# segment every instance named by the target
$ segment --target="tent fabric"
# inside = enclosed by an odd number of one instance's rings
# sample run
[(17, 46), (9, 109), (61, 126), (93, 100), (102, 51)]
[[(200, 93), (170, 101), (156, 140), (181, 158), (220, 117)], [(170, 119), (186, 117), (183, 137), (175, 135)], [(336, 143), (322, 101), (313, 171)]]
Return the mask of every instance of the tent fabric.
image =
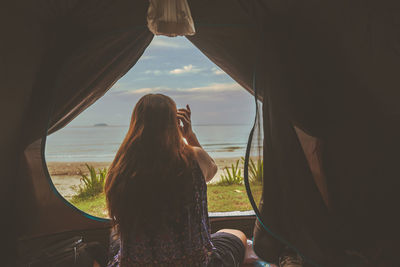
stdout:
[[(47, 34), (51, 36), (50, 44), (37, 75), (36, 83), (32, 86), (34, 94), (31, 99), (26, 120), (26, 142), (29, 144), (36, 140), (31, 149), (25, 150), (25, 155), (29, 155), (27, 161), (32, 177), (33, 188), (38, 190), (30, 200), (26, 194), (17, 200), (20, 204), (36, 202), (37, 209), (46, 215), (52, 210), (52, 218), (62, 218), (63, 209), (55, 208), (61, 204), (66, 205), (49, 188), (45, 171), (39, 162), (31, 163), (32, 158), (39, 157), (42, 161), (41, 148), (41, 141), (36, 141), (46, 134), (47, 127), (51, 132), (61, 128), (100, 97), (123, 75), (134, 65), (151, 41), (153, 36), (141, 23), (141, 20), (133, 19), (129, 16), (111, 29), (107, 29), (109, 20), (106, 15), (112, 15), (110, 3), (94, 1), (90, 6), (87, 2), (74, 4), (72, 9), (64, 12), (74, 12), (69, 16), (58, 21), (48, 21), (52, 24)], [(56, 219), (49, 228), (44, 229), (40, 228), (23, 227), (27, 232), (21, 232), (21, 235), (37, 235), (52, 231), (49, 229), (67, 230), (75, 226), (69, 221)], [(130, 5), (122, 1), (119, 7), (112, 6), (114, 12), (118, 12), (122, 9), (138, 9), (139, 5)], [(32, 225), (35, 220), (41, 222), (50, 220), (39, 212), (30, 223)], [(140, 9), (144, 12), (146, 7), (144, 4)], [(96, 25), (90, 25), (95, 21)]]
[[(61, 128), (101, 96), (123, 75), (134, 65), (151, 41), (153, 36), (143, 23), (146, 17), (147, 1), (72, 1), (41, 1), (22, 3), (11, 3), (6, 6), (6, 10), (12, 16), (4, 16), (10, 20), (3, 24), (13, 22), (11, 31), (21, 30), (19, 35), (10, 31), (9, 38), (5, 44), (9, 55), (4, 55), (4, 67), (6, 71), (2, 77), (9, 89), (5, 91), (7, 99), (2, 98), (2, 106), (9, 109), (2, 114), (8, 114), (12, 118), (3, 118), (5, 122), (11, 121), (3, 141), (8, 147), (1, 151), (2, 159), (11, 156), (8, 172), (14, 183), (4, 184), (2, 197), (12, 203), (5, 213), (11, 215), (2, 229), (12, 229), (6, 234), (5, 243), (10, 244), (5, 252), (4, 261), (15, 259), (15, 238), (27, 237), (77, 229), (101, 227), (105, 224), (84, 217), (80, 212), (75, 211), (66, 205), (63, 200), (54, 193), (47, 179), (47, 169), (42, 165), (43, 160), (41, 139), (49, 126), (51, 132)], [(10, 88), (16, 88), (14, 93)]]
[[(61, 128), (74, 118), (82, 111), (93, 103), (100, 97), (121, 77), (134, 65), (150, 42), (153, 36), (142, 23), (143, 16), (125, 16), (125, 20), (115, 22), (115, 13), (120, 12), (123, 8), (127, 10), (145, 10), (146, 6), (133, 5), (129, 6), (121, 0), (122, 4), (116, 5), (103, 1), (86, 1), (79, 4), (79, 0), (68, 10), (56, 11), (69, 15), (65, 17), (58, 15), (53, 19), (47, 19), (46, 24), (52, 24), (48, 28), (46, 33), (48, 38), (48, 48), (42, 62), (40, 71), (37, 76), (37, 81), (33, 87), (37, 91), (31, 101), (30, 112), (27, 120), (30, 124), (28, 128), (35, 129), (35, 133), (29, 132), (31, 138), (27, 137), (28, 144), (44, 134), (42, 130), (47, 127), (49, 111), (51, 114), (49, 129), (50, 133)], [(58, 7), (66, 8), (57, 2)], [(74, 1), (66, 2), (71, 5)], [(45, 14), (50, 16), (55, 14)], [(59, 68), (54, 68), (55, 64)]]
[[(253, 88), (252, 84), (253, 80), (254, 67), (257, 60), (258, 42), (258, 31), (255, 23), (243, 9), (240, 1), (193, 1), (189, 3), (196, 26), (196, 35), (186, 37), (212, 61), (228, 74), (245, 89), (251, 93), (253, 92)], [(229, 10), (229, 12), (224, 11)]]
[[(334, 265), (336, 256), (348, 251), (362, 254), (374, 263), (381, 257), (392, 257), (400, 244), (397, 213), (399, 202), (398, 153), (400, 149), (399, 130), (400, 107), (399, 100), (400, 3), (396, 1), (317, 1), (241, 0), (231, 1), (191, 0), (190, 5), (197, 33), (188, 39), (247, 90), (252, 93), (253, 74), (256, 68), (257, 88), (263, 100), (264, 154), (264, 190), (260, 207), (262, 218), (273, 234), (267, 232), (259, 223), (255, 224), (255, 251), (266, 260), (275, 261), (286, 242), (296, 247), (306, 258), (324, 266)], [(9, 2), (2, 10), (0, 28), (6, 37), (0, 43), (2, 53), (0, 69), (3, 90), (0, 103), (2, 123), (0, 162), (4, 163), (1, 191), (2, 214), (9, 214), (0, 227), (5, 231), (4, 242), (10, 244), (5, 252), (5, 262), (15, 256), (16, 239), (60, 231), (101, 227), (102, 223), (88, 219), (67, 206), (50, 190), (43, 161), (41, 138), (49, 127), (50, 132), (60, 129), (107, 91), (115, 81), (133, 66), (153, 37), (145, 26), (148, 1), (65, 0), (61, 1), (42, 0), (38, 1)], [(318, 150), (311, 148), (318, 143)]]
[[(400, 201), (396, 189), (399, 185), (396, 153), (399, 149), (399, 104), (399, 92), (395, 90), (399, 85), (399, 38), (399, 3), (395, 1), (371, 1), (359, 2), (337, 1), (322, 2), (312, 1), (252, 1), (266, 44), (266, 54), (265, 58), (267, 82), (264, 103), (264, 129), (265, 135), (264, 158), (273, 159), (266, 167), (262, 211), (264, 219), (274, 232), (279, 234), (292, 243), (298, 244), (297, 248), (306, 256), (321, 262), (312, 246), (304, 243), (306, 239), (296, 237), (296, 229), (287, 221), (294, 218), (297, 228), (307, 216), (323, 223), (314, 227), (323, 237), (321, 249), (326, 248), (328, 240), (339, 247), (340, 252), (357, 251), (372, 262), (378, 253), (374, 253), (383, 242), (399, 249), (398, 216), (392, 213), (398, 209)], [(292, 170), (296, 166), (306, 166), (302, 155), (295, 156), (290, 150), (299, 147), (292, 127), (297, 127), (307, 134), (319, 140), (321, 150), (319, 154), (332, 209), (329, 214), (329, 223), (324, 224), (326, 212), (315, 193), (309, 181), (310, 172)], [(274, 244), (273, 239), (257, 224), (255, 248), (258, 242)], [(298, 201), (309, 202), (313, 198), (314, 207), (304, 206), (294, 210)], [(308, 223), (303, 229), (310, 230)], [(298, 199), (302, 192), (307, 194)], [(328, 230), (333, 237), (323, 231)]]
[(191, 14), (189, 6), (186, 0), (175, 0), (171, 1), (155, 0), (149, 0), (149, 6), (147, 16), (147, 25), (149, 29), (153, 34), (158, 35), (163, 35), (171, 37), (190, 35), (194, 35), (195, 33), (194, 23)]
[[(220, 19), (218, 11), (224, 8), (223, 3), (215, 4), (208, 14), (199, 5), (192, 8), (196, 22), (209, 21), (214, 27), (226, 19), (228, 27), (220, 27), (219, 33), (213, 28), (200, 28), (197, 35), (189, 38), (204, 53), (245, 88), (251, 91), (254, 66), (260, 56), (262, 63), (257, 72), (264, 84), (257, 85), (259, 89), (267, 98), (264, 102), (264, 122), (265, 144), (264, 148), (265, 168), (264, 193), (260, 209), (270, 230), (297, 248), (307, 257), (318, 263), (335, 265), (333, 257), (340, 261), (345, 250), (373, 250), (374, 245), (364, 245), (380, 243), (378, 239), (385, 240), (389, 243), (398, 240), (396, 226), (397, 221), (392, 211), (397, 209), (399, 201), (393, 188), (397, 188), (395, 153), (399, 149), (398, 132), (399, 110), (395, 103), (399, 95), (394, 89), (400, 83), (394, 70), (398, 70), (398, 41), (395, 36), (398, 31), (398, 4), (392, 1), (360, 3), (348, 3), (343, 1), (327, 2), (237, 1), (229, 7), (232, 12)], [(265, 259), (276, 261), (283, 244), (271, 236), (257, 222), (255, 234), (255, 249)], [(265, 40), (261, 52), (256, 48), (260, 38)], [(248, 17), (242, 19), (243, 11), (247, 11)], [(251, 27), (237, 27), (245, 24)]]
[[(269, 98), (273, 98), (267, 105), (264, 98), (264, 107), (269, 109), (264, 110), (264, 128), (265, 138), (270, 140), (271, 148), (264, 144), (264, 165), (268, 163), (275, 168), (286, 166), (280, 170), (270, 170), (264, 181), (263, 201), (260, 208), (266, 217), (266, 221), (271, 230), (297, 247), (307, 256), (321, 261), (329, 255), (327, 244), (331, 243), (327, 231), (323, 229), (328, 226), (328, 214), (309, 168), (300, 144), (294, 131), (293, 126), (287, 115), (279, 106), (283, 104), (278, 91), (266, 92), (271, 86), (269, 79), (278, 74), (279, 68), (271, 63), (272, 57), (277, 57), (273, 46), (265, 47), (261, 41), (262, 37), (262, 18), (270, 16), (265, 14), (266, 10), (257, 1), (253, 1), (254, 7), (247, 1), (231, 2), (230, 13), (221, 19), (220, 10), (224, 8), (223, 3), (213, 4), (214, 9), (207, 10), (199, 4), (191, 6), (194, 19), (200, 26), (196, 26), (197, 32), (195, 36), (188, 38), (208, 57), (245, 88), (249, 91), (253, 92), (253, 77), (256, 70), (258, 88), (261, 99), (267, 92)], [(283, 247), (283, 243), (268, 234), (257, 224), (255, 235), (255, 248), (260, 256), (275, 263)], [(203, 21), (209, 21), (208, 27), (201, 27)], [(265, 120), (270, 116), (274, 116), (272, 123)]]

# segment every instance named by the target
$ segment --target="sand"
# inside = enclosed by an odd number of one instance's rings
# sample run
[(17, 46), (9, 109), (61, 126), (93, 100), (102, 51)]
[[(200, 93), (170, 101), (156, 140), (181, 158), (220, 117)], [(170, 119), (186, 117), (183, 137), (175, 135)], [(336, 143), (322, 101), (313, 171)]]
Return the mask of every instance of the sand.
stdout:
[[(57, 189), (65, 198), (69, 199), (76, 194), (76, 189), (81, 183), (80, 179), (79, 170), (81, 170), (88, 175), (88, 171), (85, 165), (85, 162), (47, 162), (47, 165), (54, 184)], [(230, 166), (238, 160), (238, 158), (216, 158), (215, 161), (218, 167), (217, 173), (210, 183), (214, 183), (219, 180), (224, 168)], [(86, 162), (90, 165), (96, 168), (96, 169), (109, 167), (112, 162)], [(243, 166), (240, 162), (241, 168)]]

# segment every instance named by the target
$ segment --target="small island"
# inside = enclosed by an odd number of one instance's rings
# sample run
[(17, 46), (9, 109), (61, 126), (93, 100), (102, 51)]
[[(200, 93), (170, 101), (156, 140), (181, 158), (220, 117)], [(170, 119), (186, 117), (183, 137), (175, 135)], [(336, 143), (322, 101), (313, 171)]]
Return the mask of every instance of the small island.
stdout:
[(95, 126), (93, 127), (105, 127), (109, 125), (105, 123), (98, 123), (93, 125)]

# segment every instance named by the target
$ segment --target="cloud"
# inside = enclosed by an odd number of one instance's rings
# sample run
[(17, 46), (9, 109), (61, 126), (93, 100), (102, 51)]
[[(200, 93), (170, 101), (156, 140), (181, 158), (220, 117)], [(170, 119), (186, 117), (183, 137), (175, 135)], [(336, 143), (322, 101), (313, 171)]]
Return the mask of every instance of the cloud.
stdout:
[(158, 75), (162, 74), (162, 71), (158, 70), (147, 70), (143, 73), (148, 74)]
[(170, 71), (154, 70), (147, 70), (142, 73), (146, 74), (159, 75), (166, 73), (176, 75), (188, 73), (197, 73), (203, 70), (201, 69), (196, 67), (191, 64), (184, 66), (181, 68), (177, 68)]
[(132, 89), (128, 91), (123, 92), (119, 95), (134, 95), (141, 94), (139, 95), (145, 94), (168, 91), (169, 89), (170, 88), (156, 87), (150, 87), (148, 88)]
[(238, 84), (236, 83), (214, 83), (207, 86), (199, 87), (195, 87), (187, 89), (185, 89), (185, 91), (190, 92), (214, 92), (233, 91), (239, 91), (244, 89)]
[(140, 60), (147, 60), (155, 58), (155, 56), (145, 55), (146, 56), (142, 56), (141, 55)]
[(194, 124), (209, 124), (250, 123), (254, 115), (253, 100), (253, 96), (234, 82), (228, 82), (224, 83), (212, 83), (197, 87), (191, 86), (176, 88), (169, 86), (147, 86), (136, 88), (130, 85), (130, 89), (122, 91), (118, 90), (112, 91), (100, 99), (72, 122), (76, 125), (92, 125), (94, 121), (99, 121), (114, 125), (128, 125), (133, 108), (139, 99), (144, 95), (150, 93), (161, 93), (169, 96), (174, 100), (178, 107), (184, 107), (187, 103), (191, 106), (193, 113), (193, 118), (192, 120)]
[(169, 71), (170, 74), (177, 74), (192, 73), (196, 73), (202, 70), (200, 69), (195, 67), (191, 64), (187, 65), (182, 67), (184, 68), (179, 68)]
[(151, 43), (151, 46), (165, 48), (187, 48), (189, 47), (186, 43), (177, 41), (177, 39), (171, 39), (159, 37), (155, 37)]
[(225, 72), (219, 69), (214, 67), (213, 69), (212, 67), (212, 72), (216, 75), (221, 75), (225, 74)]
[(209, 96), (208, 93), (214, 93), (230, 91), (240, 91), (244, 90), (239, 84), (235, 83), (213, 83), (206, 86), (199, 87), (185, 88), (179, 88), (157, 87), (152, 87), (136, 89), (132, 89), (123, 93), (124, 94), (132, 94), (136, 95), (138, 94), (159, 93), (164, 93), (173, 95), (192, 94), (198, 94), (207, 93), (206, 97)]

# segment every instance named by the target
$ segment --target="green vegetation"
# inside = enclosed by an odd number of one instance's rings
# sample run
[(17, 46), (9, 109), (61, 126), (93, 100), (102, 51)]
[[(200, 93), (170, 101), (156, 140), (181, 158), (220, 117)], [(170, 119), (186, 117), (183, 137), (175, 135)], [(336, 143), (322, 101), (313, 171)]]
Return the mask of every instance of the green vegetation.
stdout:
[[(249, 203), (245, 187), (243, 185), (243, 179), (239, 165), (240, 159), (230, 167), (224, 168), (224, 174), (221, 175), (221, 180), (215, 184), (208, 184), (208, 204), (209, 212), (241, 211), (252, 210), (250, 203)], [(80, 209), (92, 215), (100, 217), (109, 217), (106, 208), (106, 203), (104, 191), (104, 184), (107, 173), (107, 169), (98, 169), (98, 174), (93, 166), (85, 164), (89, 172), (89, 176), (84, 173), (80, 169), (81, 180), (82, 184), (77, 189), (77, 194), (72, 198), (71, 203)], [(257, 204), (262, 194), (263, 161), (258, 159), (256, 163), (251, 159), (249, 163), (249, 178), (251, 182), (251, 191)], [(244, 162), (243, 157), (241, 162)]]
[(225, 167), (223, 170), (223, 174), (221, 174), (221, 179), (215, 184), (221, 186), (235, 185), (239, 185), (243, 184), (243, 178), (241, 174), (241, 170), (238, 166), (240, 160), (236, 160), (236, 164), (232, 164), (231, 167)]
[[(250, 157), (249, 162), (249, 180), (251, 183), (255, 183), (262, 184), (263, 178), (263, 160), (258, 158), (256, 164)], [(243, 156), (241, 159), (244, 165), (245, 158)]]
[[(236, 164), (232, 164), (231, 167), (225, 167), (223, 170), (223, 174), (221, 174), (221, 180), (216, 183), (216, 185), (224, 186), (231, 185), (240, 185), (244, 183), (244, 178), (241, 172), (241, 168), (239, 168), (239, 161), (237, 159)], [(250, 158), (249, 161), (249, 182), (254, 183), (262, 184), (263, 178), (263, 160), (258, 158), (256, 162)], [(244, 163), (245, 159), (242, 156), (241, 161), (244, 168)]]
[(107, 173), (107, 168), (99, 169), (97, 174), (94, 167), (87, 164), (85, 164), (89, 172), (89, 176), (85, 174), (82, 170), (79, 170), (79, 175), (80, 173), (82, 185), (79, 185), (79, 188), (77, 188), (78, 194), (73, 197), (73, 201), (83, 200), (87, 199), (92, 198), (100, 194), (104, 191), (104, 186), (105, 180)]
[[(252, 210), (252, 208), (248, 200), (246, 191), (243, 185), (234, 185), (224, 186), (209, 184), (208, 187), (208, 204), (209, 212), (241, 211)], [(105, 196), (103, 192), (102, 194), (85, 199), (75, 199), (71, 201), (76, 207), (92, 215), (100, 217), (108, 217), (106, 207)], [(259, 184), (253, 184), (251, 190), (257, 204), (259, 202), (262, 192), (262, 186)]]
[[(252, 208), (247, 195), (245, 187), (242, 185), (236, 185), (222, 186), (210, 184), (209, 183), (207, 192), (208, 194), (208, 206), (209, 212), (241, 211), (252, 210)], [(256, 202), (259, 203), (261, 197), (262, 191), (262, 186), (259, 184), (255, 185), (254, 183), (251, 187), (252, 194)]]
[(102, 193), (96, 196), (84, 199), (80, 199), (74, 198), (70, 202), (79, 209), (89, 214), (99, 217), (108, 217), (108, 213), (106, 207), (105, 193)]

